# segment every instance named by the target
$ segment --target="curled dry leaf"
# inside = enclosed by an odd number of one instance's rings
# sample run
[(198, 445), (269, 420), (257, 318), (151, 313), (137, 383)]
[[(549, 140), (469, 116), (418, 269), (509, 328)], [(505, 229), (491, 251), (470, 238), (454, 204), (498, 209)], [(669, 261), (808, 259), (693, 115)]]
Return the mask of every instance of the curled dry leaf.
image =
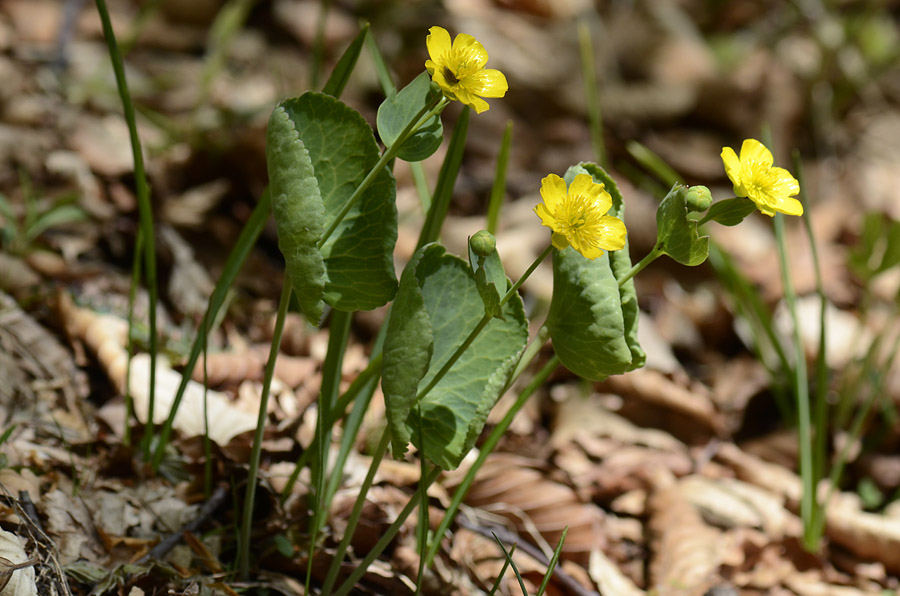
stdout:
[(649, 500), (652, 559), (650, 563), (650, 573), (651, 583), (659, 595), (676, 594), (687, 596), (700, 596), (718, 580), (717, 568), (724, 562), (723, 541), (723, 532), (706, 524), (697, 509), (686, 499), (680, 485), (674, 485), (654, 493)]
[(610, 377), (603, 383), (616, 393), (634, 397), (642, 401), (686, 417), (707, 433), (720, 434), (724, 433), (724, 423), (712, 400), (709, 389), (698, 383), (694, 383), (689, 387), (683, 386), (659, 371), (648, 369), (640, 369), (621, 375)]
[[(684, 478), (679, 484), (682, 496), (698, 509), (707, 522), (726, 528), (741, 527), (758, 528), (764, 530), (767, 535), (776, 540), (784, 536), (792, 518), (784, 508), (784, 499), (756, 486), (735, 479), (725, 478), (713, 479), (695, 475)], [(790, 526), (791, 534), (800, 528)]]
[[(189, 381), (174, 421), (174, 428), (189, 437), (205, 434), (207, 420), (210, 439), (224, 446), (235, 436), (255, 428), (255, 413), (249, 405), (243, 410), (236, 407), (226, 394), (208, 389), (193, 381)], [(128, 360), (126, 348), (127, 322), (114, 316), (98, 314), (90, 310), (75, 306), (70, 298), (64, 295), (60, 300), (59, 311), (70, 335), (83, 341), (97, 357), (101, 365), (119, 391), (124, 393)], [(182, 375), (173, 369), (166, 359), (159, 356), (156, 363), (156, 386), (153, 419), (155, 423), (162, 424), (169, 415)], [(137, 354), (132, 358), (128, 380), (136, 416), (142, 423), (147, 420), (149, 411), (150, 354)]]
[(37, 596), (34, 569), (18, 537), (10, 532), (0, 529), (0, 596)]
[(586, 564), (591, 550), (606, 545), (603, 511), (595, 505), (581, 501), (572, 488), (548, 478), (546, 474), (533, 467), (528, 459), (504, 454), (494, 454), (489, 457), (481, 469), (465, 499), (468, 505), (492, 511), (509, 519), (514, 523), (518, 531), (530, 541), (550, 550), (558, 544), (564, 529), (568, 526), (568, 531), (561, 556)]

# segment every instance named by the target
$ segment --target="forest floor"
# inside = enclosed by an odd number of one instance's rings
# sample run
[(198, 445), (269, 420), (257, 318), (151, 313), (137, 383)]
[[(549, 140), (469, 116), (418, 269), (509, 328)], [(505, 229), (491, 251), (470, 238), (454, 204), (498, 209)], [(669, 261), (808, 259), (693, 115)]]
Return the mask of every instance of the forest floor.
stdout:
[[(795, 354), (771, 219), (756, 213), (738, 227), (709, 226), (719, 259), (691, 269), (662, 258), (636, 277), (646, 367), (594, 384), (559, 368), (520, 412), (476, 479), (421, 586), (424, 594), (487, 594), (506, 561), (492, 534), (510, 547), (528, 593), (534, 595), (565, 527), (568, 532), (547, 594), (844, 596), (897, 593), (900, 588), (900, 376), (893, 364), (900, 276), (900, 3), (526, 0), (332, 3), (324, 31), (325, 74), (366, 20), (398, 86), (422, 72), (429, 26), (474, 34), (509, 80), (509, 94), (470, 121), (466, 152), (442, 238), (449, 251), (465, 255), (466, 238), (482, 227), (504, 127), (512, 120), (514, 135), (497, 248), (514, 280), (547, 244), (548, 232), (533, 213), (542, 177), (597, 158), (590, 133), (579, 49), (579, 22), (592, 34), (606, 162), (624, 197), (633, 262), (648, 253), (656, 242), (655, 207), (667, 190), (640, 156), (652, 151), (690, 184), (706, 184), (717, 197), (732, 196), (720, 151), (769, 130), (777, 163), (796, 172), (790, 153), (798, 149), (827, 308), (826, 375), (809, 379), (829, 400), (826, 459), (848, 459), (825, 511), (824, 536), (814, 553), (805, 548), (792, 383), (752, 317), (771, 325), (774, 342)], [(235, 538), (283, 268), (273, 224), (266, 227), (229, 295), (227, 313), (210, 335), (205, 370), (196, 369), (160, 473), (151, 475), (138, 450), (144, 426), (128, 419), (123, 394), (128, 383), (139, 415), (147, 413), (147, 292), (137, 293), (132, 375), (126, 380), (127, 316), (139, 208), (129, 138), (96, 8), (91, 1), (0, 0), (0, 495), (0, 570), (26, 564), (0, 577), (1, 594), (302, 594), (307, 565), (307, 475), (279, 500), (298, 458), (311, 442), (328, 335), (292, 313), (287, 321), (267, 417), (249, 580), (235, 575)], [(319, 2), (312, 0), (145, 2), (109, 2), (138, 116), (156, 221), (162, 366), (157, 375), (157, 400), (170, 399), (227, 254), (266, 186), (265, 126), (275, 102), (311, 88)], [(415, 492), (420, 468), (413, 457), (382, 462), (351, 547), (356, 558), (364, 555)], [(787, 223), (788, 268), (798, 299), (804, 355), (815, 371), (821, 304), (807, 229), (799, 217)], [(339, 539), (369, 462), (369, 443), (384, 421), (384, 404), (376, 393), (326, 523), (323, 548), (313, 567), (316, 586)], [(415, 516), (362, 578), (354, 594), (412, 594), (419, 572)], [(400, 227), (395, 256), (399, 268), (413, 254), (423, 215), (408, 165), (396, 166)], [(342, 372), (345, 387), (363, 370), (384, 309), (355, 315)], [(365, 52), (342, 98), (372, 122), (383, 97), (370, 57)], [(523, 286), (528, 311), (545, 313), (553, 284), (546, 264)], [(432, 528), (440, 518), (469, 461), (429, 488)], [(498, 422), (516, 396), (518, 385), (492, 411), (487, 430)], [(447, 148), (422, 163), (432, 186)], [(522, 593), (514, 574), (507, 572), (500, 593)], [(454, 104), (444, 114), (447, 130), (460, 111)], [(204, 399), (208, 402), (208, 442), (204, 441)], [(548, 344), (534, 366), (553, 354)]]

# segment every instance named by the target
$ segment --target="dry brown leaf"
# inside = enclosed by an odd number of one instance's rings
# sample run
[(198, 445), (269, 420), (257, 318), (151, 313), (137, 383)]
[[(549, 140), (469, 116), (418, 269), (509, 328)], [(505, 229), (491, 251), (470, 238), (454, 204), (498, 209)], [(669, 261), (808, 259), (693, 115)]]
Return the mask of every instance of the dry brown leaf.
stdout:
[(650, 563), (651, 584), (660, 596), (676, 594), (680, 596), (700, 596), (718, 580), (717, 568), (723, 563), (723, 533), (705, 523), (697, 510), (684, 496), (679, 486), (674, 485), (654, 493), (649, 500), (652, 559)]
[(718, 435), (725, 432), (723, 419), (716, 410), (708, 388), (694, 381), (689, 388), (676, 382), (661, 372), (650, 369), (640, 369), (621, 375), (610, 377), (603, 383), (612, 390), (625, 396), (630, 396), (686, 417), (701, 428)]
[(554, 481), (537, 469), (526, 459), (505, 454), (493, 454), (486, 461), (472, 485), (465, 499), (466, 504), (487, 510), (511, 520), (521, 534), (550, 554), (561, 538), (563, 530), (568, 526), (568, 532), (561, 556), (586, 564), (591, 550), (605, 545), (604, 514), (600, 508), (590, 503), (583, 503), (572, 488)]
[[(243, 403), (242, 410), (223, 393), (211, 390), (196, 382), (189, 381), (174, 421), (174, 427), (188, 437), (202, 435), (208, 430), (210, 438), (224, 447), (233, 437), (256, 428), (256, 416), (252, 404)], [(112, 315), (100, 315), (90, 310), (75, 306), (67, 295), (63, 295), (59, 302), (60, 313), (70, 335), (83, 341), (97, 357), (101, 365), (119, 391), (124, 393), (128, 360), (125, 344), (127, 333), (127, 322)], [(181, 373), (175, 371), (164, 357), (158, 356), (156, 364), (156, 386), (153, 417), (154, 423), (161, 424), (167, 419), (182, 377)], [(147, 421), (149, 408), (150, 355), (142, 353), (132, 357), (128, 379), (136, 416), (142, 422)]]

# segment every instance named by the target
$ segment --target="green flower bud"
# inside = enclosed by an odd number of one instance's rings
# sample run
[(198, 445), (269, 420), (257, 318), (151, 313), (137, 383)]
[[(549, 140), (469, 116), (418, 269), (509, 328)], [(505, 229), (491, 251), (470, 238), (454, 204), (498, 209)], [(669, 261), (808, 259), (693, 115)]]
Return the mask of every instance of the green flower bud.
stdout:
[(711, 192), (706, 186), (693, 186), (688, 188), (685, 198), (686, 205), (689, 211), (696, 212), (706, 211), (710, 206), (712, 202)]
[(475, 255), (482, 257), (486, 257), (493, 253), (496, 247), (496, 241), (494, 236), (485, 230), (481, 230), (474, 235), (469, 240), (469, 244)]

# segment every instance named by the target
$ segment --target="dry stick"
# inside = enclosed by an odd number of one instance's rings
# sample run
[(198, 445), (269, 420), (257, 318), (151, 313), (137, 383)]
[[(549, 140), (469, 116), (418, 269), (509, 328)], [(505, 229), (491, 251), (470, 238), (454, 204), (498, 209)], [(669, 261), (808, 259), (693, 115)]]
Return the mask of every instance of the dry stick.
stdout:
[(198, 513), (197, 517), (186, 524), (178, 531), (170, 534), (155, 546), (137, 561), (138, 565), (152, 560), (158, 560), (163, 557), (183, 539), (184, 533), (188, 532), (193, 533), (204, 523), (209, 519), (222, 504), (229, 493), (228, 485), (220, 484), (213, 493), (211, 497), (205, 502)]

